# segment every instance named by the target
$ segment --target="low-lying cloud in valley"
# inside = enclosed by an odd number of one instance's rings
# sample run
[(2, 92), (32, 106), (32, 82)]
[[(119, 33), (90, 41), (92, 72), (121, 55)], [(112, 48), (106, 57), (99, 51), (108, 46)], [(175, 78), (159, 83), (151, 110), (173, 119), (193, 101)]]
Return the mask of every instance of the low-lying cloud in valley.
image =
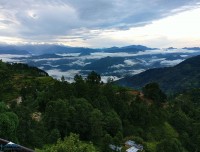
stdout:
[(104, 82), (111, 76), (113, 80), (117, 80), (124, 77), (128, 75), (134, 75), (144, 71), (151, 68), (155, 68), (173, 66), (181, 62), (187, 58), (196, 55), (200, 54), (197, 49), (192, 50), (190, 49), (176, 49), (172, 48), (166, 49), (151, 49), (140, 51), (142, 50), (133, 49), (130, 52), (130, 46), (126, 49), (122, 48), (123, 52), (118, 48), (115, 48), (118, 50), (113, 51), (113, 48), (107, 49), (98, 49), (92, 52), (89, 52), (85, 54), (85, 50), (80, 49), (75, 53), (66, 53), (44, 54), (35, 56), (30, 54), (26, 55), (4, 54), (0, 54), (1, 59), (6, 62), (14, 62), (27, 63), (31, 66), (35, 66), (41, 69), (46, 71), (49, 75), (55, 77), (53, 78), (60, 79), (63, 75), (68, 82), (73, 82), (74, 76), (77, 74), (81, 74), (86, 79), (87, 74), (93, 70), (100, 74), (101, 74), (102, 78)]

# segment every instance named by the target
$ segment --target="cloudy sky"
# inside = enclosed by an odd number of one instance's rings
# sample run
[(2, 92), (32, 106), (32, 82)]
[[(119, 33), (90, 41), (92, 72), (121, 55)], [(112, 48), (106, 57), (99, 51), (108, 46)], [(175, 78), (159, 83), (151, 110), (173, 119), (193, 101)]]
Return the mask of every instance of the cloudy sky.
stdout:
[(123, 46), (133, 44), (140, 44), (152, 47), (168, 47), (172, 46), (176, 47), (195, 46), (200, 46), (200, 0), (0, 0), (0, 44), (8, 43), (9, 44), (30, 44), (45, 43), (62, 44), (72, 46), (100, 47)]

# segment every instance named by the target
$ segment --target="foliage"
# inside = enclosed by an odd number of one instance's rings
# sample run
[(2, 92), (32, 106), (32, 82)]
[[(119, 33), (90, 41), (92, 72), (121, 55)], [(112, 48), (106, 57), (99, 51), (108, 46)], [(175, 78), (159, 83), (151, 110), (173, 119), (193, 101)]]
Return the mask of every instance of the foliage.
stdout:
[(156, 150), (158, 152), (184, 152), (184, 149), (181, 144), (177, 139), (173, 138), (169, 139), (165, 139), (158, 144)]
[[(42, 151), (65, 151), (71, 148), (76, 151), (75, 147), (79, 148), (79, 151), (97, 151), (90, 142), (94, 143), (95, 147), (100, 151), (111, 151), (108, 144), (121, 145), (127, 140), (130, 139), (143, 145), (145, 151), (172, 151), (172, 148), (178, 151), (184, 150), (189, 151), (200, 151), (199, 145), (200, 140), (200, 89), (191, 90), (172, 96), (169, 101), (156, 83), (147, 84), (143, 89), (144, 97), (142, 93), (135, 90), (114, 85), (112, 83), (102, 84), (100, 75), (93, 71), (88, 76), (85, 80), (80, 74), (74, 77), (75, 82), (71, 84), (64, 80), (64, 75), (62, 81), (56, 80), (48, 76), (44, 71), (21, 64), (9, 64), (0, 62), (0, 136), (31, 148), (41, 148), (47, 145)], [(80, 141), (77, 135), (71, 134), (72, 132), (79, 135)]]
[(166, 96), (159, 87), (160, 86), (156, 83), (150, 83), (146, 85), (145, 84), (145, 88), (144, 86), (142, 90), (143, 92), (145, 97), (146, 97), (153, 100), (154, 101), (158, 104), (164, 102), (165, 102), (166, 98)]
[(149, 152), (156, 152), (156, 148), (158, 143), (156, 142), (147, 142), (145, 145), (146, 151)]
[(90, 143), (85, 143), (79, 140), (79, 139), (78, 135), (74, 134), (70, 134), (70, 136), (65, 138), (64, 141), (60, 140), (59, 139), (55, 145), (47, 146), (42, 150), (36, 150), (36, 152), (97, 152), (96, 148)]
[(16, 131), (19, 123), (18, 117), (15, 113), (11, 112), (8, 112), (8, 110), (5, 104), (1, 102), (0, 103), (0, 137), (6, 139), (10, 140), (17, 141), (16, 135)]

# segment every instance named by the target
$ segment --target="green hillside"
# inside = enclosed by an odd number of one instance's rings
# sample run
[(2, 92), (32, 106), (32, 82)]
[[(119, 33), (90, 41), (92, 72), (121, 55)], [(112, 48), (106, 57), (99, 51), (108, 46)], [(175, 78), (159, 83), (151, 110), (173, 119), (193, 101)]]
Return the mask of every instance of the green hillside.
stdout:
[(78, 152), (76, 151), (107, 152), (112, 151), (109, 147), (109, 143), (118, 146), (122, 146), (122, 150), (127, 149), (124, 145), (125, 141), (132, 140), (144, 147), (144, 151), (151, 152), (180, 152), (187, 151), (189, 152), (200, 151), (200, 129), (200, 90), (198, 89), (182, 93), (168, 99), (157, 84), (150, 84), (144, 87), (143, 93), (123, 87), (113, 85), (110, 83), (104, 85), (101, 81), (101, 77), (95, 72), (91, 72), (85, 80), (79, 74), (74, 77), (75, 82), (71, 84), (62, 79), (61, 81), (54, 79), (42, 70), (22, 64), (8, 64), (0, 61), (0, 137), (27, 147), (35, 149), (40, 152), (55, 151), (63, 151)]

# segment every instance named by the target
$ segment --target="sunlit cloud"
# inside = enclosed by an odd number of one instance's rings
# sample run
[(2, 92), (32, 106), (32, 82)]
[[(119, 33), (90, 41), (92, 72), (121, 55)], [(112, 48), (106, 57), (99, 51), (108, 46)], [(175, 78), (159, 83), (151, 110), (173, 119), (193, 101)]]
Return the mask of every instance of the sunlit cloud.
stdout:
[(143, 0), (137, 1), (139, 0), (97, 0), (93, 1), (89, 0), (41, 0), (37, 1), (33, 0), (0, 0), (0, 43), (17, 44), (41, 44), (45, 43), (54, 44), (61, 44), (73, 46), (98, 47), (102, 47), (119, 46), (133, 44), (142, 44), (157, 47), (163, 47), (174, 46), (178, 47), (187, 46), (199, 45), (199, 37), (200, 33), (198, 29), (200, 26), (200, 15), (199, 0), (176, 0), (172, 1), (160, 0), (155, 0), (149, 1)]

